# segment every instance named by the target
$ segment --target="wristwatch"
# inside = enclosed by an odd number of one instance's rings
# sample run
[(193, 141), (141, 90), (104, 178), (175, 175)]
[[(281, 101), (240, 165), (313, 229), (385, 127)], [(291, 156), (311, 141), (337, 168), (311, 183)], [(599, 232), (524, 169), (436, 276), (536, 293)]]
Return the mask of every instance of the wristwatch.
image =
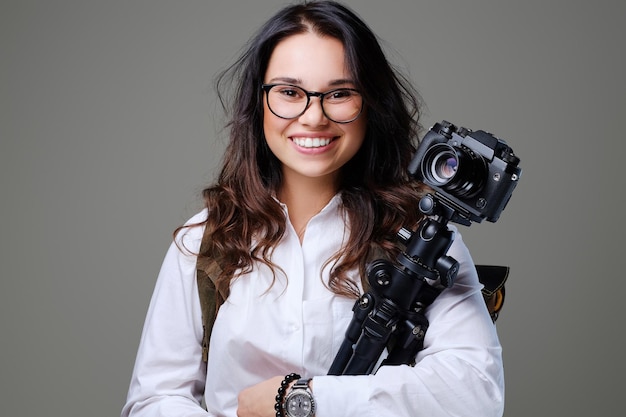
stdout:
[(310, 378), (308, 379), (299, 379), (292, 387), (290, 391), (285, 397), (284, 408), (285, 415), (288, 417), (310, 417), (314, 416), (315, 408), (315, 403), (312, 392), (309, 387)]

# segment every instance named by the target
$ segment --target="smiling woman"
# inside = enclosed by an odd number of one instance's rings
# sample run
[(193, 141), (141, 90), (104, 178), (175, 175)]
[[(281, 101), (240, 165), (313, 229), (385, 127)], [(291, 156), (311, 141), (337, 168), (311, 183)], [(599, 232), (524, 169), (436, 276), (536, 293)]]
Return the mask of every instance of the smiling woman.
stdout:
[[(235, 82), (229, 143), (218, 180), (204, 191), (206, 208), (178, 230), (163, 264), (148, 313), (123, 416), (317, 416), (324, 417), (364, 415), (411, 417), (442, 415), (500, 416), (503, 408), (503, 383), (501, 350), (497, 335), (483, 301), (474, 264), (458, 234), (448, 253), (461, 264), (454, 288), (444, 291), (426, 311), (430, 326), (415, 366), (381, 366), (374, 375), (327, 375), (350, 323), (354, 301), (367, 290), (366, 263), (373, 255), (395, 259), (401, 250), (395, 237), (400, 228), (423, 220), (417, 206), (425, 186), (409, 179), (407, 168), (416, 146), (420, 115), (415, 91), (389, 64), (371, 30), (353, 11), (333, 1), (313, 1), (283, 8), (259, 30), (240, 59), (219, 80)], [(196, 284), (196, 265), (206, 272), (215, 272), (215, 302), (220, 307), (211, 333), (207, 364), (202, 361), (204, 332)]]

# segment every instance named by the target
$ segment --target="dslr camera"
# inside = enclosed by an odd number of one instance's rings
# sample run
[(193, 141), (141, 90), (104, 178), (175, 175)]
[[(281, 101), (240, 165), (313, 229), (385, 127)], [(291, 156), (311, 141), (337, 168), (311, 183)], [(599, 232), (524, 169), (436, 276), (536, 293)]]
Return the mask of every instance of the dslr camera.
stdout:
[(426, 134), (419, 145), (409, 167), (409, 174), (414, 178), (423, 182), (433, 190), (423, 209), (421, 201), (420, 208), (427, 214), (437, 206), (443, 205), (447, 210), (453, 212), (452, 221), (467, 225), (472, 221), (480, 223), (484, 218), (491, 222), (496, 222), (509, 200), (521, 175), (520, 160), (506, 143), (491, 134), (481, 130), (475, 131), (462, 127), (458, 127), (444, 120), (440, 123), (436, 123)]

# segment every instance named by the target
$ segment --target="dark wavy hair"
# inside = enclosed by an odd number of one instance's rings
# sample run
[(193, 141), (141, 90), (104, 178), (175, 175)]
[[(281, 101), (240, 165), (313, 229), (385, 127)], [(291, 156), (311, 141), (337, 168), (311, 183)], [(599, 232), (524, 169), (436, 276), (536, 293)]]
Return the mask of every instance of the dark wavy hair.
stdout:
[(230, 139), (224, 155), (221, 171), (215, 184), (204, 190), (203, 195), (209, 215), (205, 223), (211, 237), (210, 244), (201, 251), (198, 259), (207, 265), (217, 261), (222, 270), (216, 282), (218, 297), (223, 300), (228, 296), (231, 279), (239, 272), (249, 272), (257, 260), (277, 269), (271, 261), (272, 248), (279, 243), (286, 230), (286, 216), (274, 197), (282, 182), (281, 162), (272, 154), (264, 139), (263, 124), (263, 92), (260, 88), (272, 53), (277, 44), (287, 37), (309, 31), (340, 40), (344, 46), (347, 65), (364, 100), (367, 120), (366, 135), (359, 151), (340, 171), (340, 190), (344, 215), (350, 226), (350, 236), (339, 252), (326, 263), (332, 265), (328, 287), (335, 293), (352, 297), (358, 296), (358, 284), (350, 279), (347, 272), (356, 269), (365, 277), (365, 264), (376, 246), (391, 256), (397, 254), (396, 233), (403, 226), (413, 226), (421, 217), (416, 206), (423, 187), (408, 177), (407, 166), (415, 150), (419, 131), (420, 99), (409, 82), (390, 65), (374, 33), (352, 10), (334, 1), (313, 1), (285, 7), (267, 21), (250, 41), (239, 59), (218, 77), (216, 85), (221, 102), (231, 117), (227, 126), (230, 130)]

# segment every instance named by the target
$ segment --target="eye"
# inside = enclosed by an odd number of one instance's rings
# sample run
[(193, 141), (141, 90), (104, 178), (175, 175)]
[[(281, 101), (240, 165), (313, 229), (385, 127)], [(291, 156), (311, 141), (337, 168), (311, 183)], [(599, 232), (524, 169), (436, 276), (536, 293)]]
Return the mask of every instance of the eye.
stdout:
[(302, 90), (296, 87), (292, 86), (286, 86), (288, 85), (282, 86), (280, 85), (275, 87), (275, 91), (282, 97), (280, 98), (294, 100), (305, 98), (306, 94)]
[(340, 102), (344, 101), (349, 100), (357, 96), (358, 96), (358, 92), (352, 89), (338, 89), (329, 92), (326, 97), (327, 100), (333, 102)]

